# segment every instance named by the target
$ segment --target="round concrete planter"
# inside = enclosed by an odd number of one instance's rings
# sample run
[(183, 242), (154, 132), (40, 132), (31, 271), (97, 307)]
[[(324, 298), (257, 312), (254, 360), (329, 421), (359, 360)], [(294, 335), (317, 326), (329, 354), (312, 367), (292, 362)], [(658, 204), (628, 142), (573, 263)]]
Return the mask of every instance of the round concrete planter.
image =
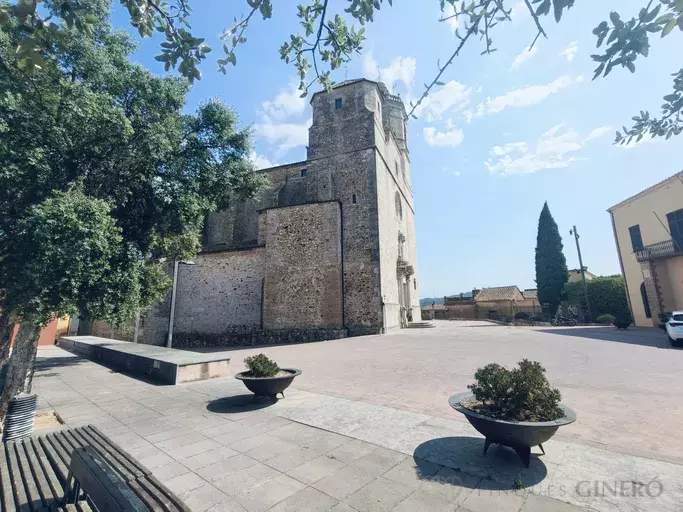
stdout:
[(615, 320), (613, 323), (614, 326), (621, 330), (627, 330), (631, 324), (631, 321), (619, 320)]
[(235, 378), (242, 381), (249, 390), (255, 394), (254, 400), (260, 397), (270, 397), (273, 401), (277, 401), (277, 394), (281, 394), (284, 399), (284, 390), (288, 388), (294, 379), (296, 377), (302, 373), (299, 369), (288, 369), (282, 368), (281, 371), (289, 373), (288, 375), (269, 377), (253, 377), (248, 374), (251, 372), (241, 372), (235, 375)]
[(547, 441), (555, 434), (559, 427), (573, 423), (576, 419), (575, 412), (563, 405), (559, 405), (565, 413), (563, 417), (553, 421), (543, 422), (533, 422), (511, 421), (498, 419), (476, 413), (462, 406), (461, 403), (473, 399), (472, 393), (466, 392), (452, 396), (449, 400), (450, 405), (456, 410), (464, 414), (473, 427), (486, 438), (484, 450), (484, 455), (492, 443), (514, 448), (528, 469), (530, 461), (531, 447), (538, 446), (545, 455), (542, 444)]

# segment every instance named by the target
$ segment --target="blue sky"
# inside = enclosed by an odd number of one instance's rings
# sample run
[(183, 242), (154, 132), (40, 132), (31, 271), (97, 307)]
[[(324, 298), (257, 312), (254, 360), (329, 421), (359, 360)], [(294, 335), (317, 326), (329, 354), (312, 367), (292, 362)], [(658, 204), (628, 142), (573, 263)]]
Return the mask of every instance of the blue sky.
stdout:
[[(447, 85), (434, 95), (408, 127), (418, 242), (418, 270), (421, 297), (442, 296), (481, 287), (517, 284), (523, 288), (535, 287), (534, 252), (538, 216), (546, 199), (563, 235), (568, 266), (578, 268), (578, 260), (570, 228), (576, 223), (581, 236), (584, 263), (595, 274), (611, 274), (620, 272), (607, 207), (681, 170), (680, 139), (646, 141), (627, 149), (612, 145), (615, 130), (643, 108), (655, 113), (672, 86), (672, 75), (682, 64), (668, 57), (678, 54), (680, 36), (676, 30), (665, 41), (653, 36), (650, 58), (638, 60), (635, 75), (619, 67), (606, 79), (591, 82), (596, 39), (590, 32), (616, 8), (625, 18), (637, 15), (645, 0), (579, 0), (558, 25), (548, 16), (544, 22), (549, 38), (539, 40), (533, 52), (525, 51), (535, 36), (534, 24), (519, 2), (507, 0), (515, 9), (513, 22), (497, 30), (494, 39), (497, 53), (480, 57), (481, 43), (474, 41), (442, 78)], [(188, 111), (206, 98), (219, 97), (238, 111), (242, 124), (254, 127), (255, 160), (261, 167), (304, 159), (310, 109), (307, 102), (297, 97), (293, 68), (279, 59), (278, 47), (296, 29), (295, 2), (276, 2), (273, 20), (254, 20), (247, 31), (248, 42), (237, 50), (238, 65), (223, 75), (216, 71), (220, 32), (248, 8), (245, 0), (225, 2), (193, 2), (192, 33), (205, 37), (214, 50), (201, 68), (204, 75), (189, 94)], [(420, 2), (403, 0), (383, 9), (368, 28), (364, 52), (332, 76), (336, 81), (362, 76), (383, 81), (406, 100), (420, 95), (423, 83), (433, 80), (438, 58), (445, 62), (456, 44), (452, 25), (439, 22), (438, 0)], [(155, 59), (159, 40), (143, 40), (133, 58), (158, 74), (164, 71)], [(127, 28), (126, 13), (116, 6), (113, 22)], [(332, 0), (332, 7), (344, 7), (347, 1)]]

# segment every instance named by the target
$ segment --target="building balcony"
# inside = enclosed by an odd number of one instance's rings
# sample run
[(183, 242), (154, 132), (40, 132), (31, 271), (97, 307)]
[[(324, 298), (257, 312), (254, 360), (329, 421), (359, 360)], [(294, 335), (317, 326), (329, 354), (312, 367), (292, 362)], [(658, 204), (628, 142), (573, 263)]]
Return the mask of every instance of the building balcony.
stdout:
[(683, 256), (683, 251), (673, 239), (670, 239), (665, 241), (645, 246), (642, 250), (635, 253), (638, 262), (644, 262), (653, 260), (678, 256)]

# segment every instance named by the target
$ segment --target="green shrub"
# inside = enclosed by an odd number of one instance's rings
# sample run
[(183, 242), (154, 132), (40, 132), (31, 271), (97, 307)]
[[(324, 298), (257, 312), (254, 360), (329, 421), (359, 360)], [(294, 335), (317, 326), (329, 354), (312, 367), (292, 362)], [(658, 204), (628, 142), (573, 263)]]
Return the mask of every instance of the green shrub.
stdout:
[(611, 314), (602, 314), (596, 318), (596, 322), (598, 323), (605, 324), (612, 324), (615, 320), (615, 316)]
[(515, 320), (529, 320), (530, 316), (527, 312), (516, 312), (514, 316)]
[[(608, 314), (620, 319), (625, 318), (631, 318), (630, 311), (626, 295), (624, 281), (621, 275), (598, 277), (587, 282), (587, 287), (592, 316), (595, 319), (603, 315)], [(583, 285), (584, 284), (580, 281), (565, 284), (565, 291), (567, 295), (567, 300), (580, 305), (585, 310), (585, 299)]]
[(464, 406), (478, 413), (500, 419), (522, 421), (550, 421), (560, 418), (564, 415), (562, 410), (559, 406), (561, 395), (559, 391), (551, 386), (544, 374), (546, 370), (537, 362), (533, 362), (525, 359), (518, 363), (518, 367), (511, 370), (494, 363), (478, 369), (475, 374), (476, 383), (468, 386), (476, 399)]
[(271, 377), (276, 375), (280, 370), (279, 366), (273, 361), (263, 354), (258, 354), (258, 355), (247, 357), (244, 361), (252, 377)]

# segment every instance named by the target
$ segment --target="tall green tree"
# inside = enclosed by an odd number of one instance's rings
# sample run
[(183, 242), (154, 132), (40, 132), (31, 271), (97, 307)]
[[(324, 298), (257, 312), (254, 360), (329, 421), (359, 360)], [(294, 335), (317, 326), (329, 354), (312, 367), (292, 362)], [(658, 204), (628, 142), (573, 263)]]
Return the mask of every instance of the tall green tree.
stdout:
[(569, 276), (565, 257), (563, 253), (562, 239), (555, 221), (546, 202), (539, 217), (537, 241), (535, 253), (536, 280), (539, 301), (542, 305), (549, 304), (550, 312), (554, 315), (558, 308), (563, 290)]
[(16, 392), (29, 390), (39, 329), (53, 317), (67, 314), (106, 319), (116, 325), (123, 322), (161, 296), (169, 284), (161, 261), (192, 257), (200, 247), (204, 219), (208, 212), (226, 208), (235, 197), (253, 196), (264, 182), (250, 163), (250, 132), (239, 128), (236, 113), (217, 100), (205, 101), (193, 115), (182, 112), (190, 85), (184, 78), (156, 76), (127, 58), (135, 48), (128, 36), (112, 29), (109, 23), (110, 0), (79, 0), (78, 7), (88, 19), (88, 31), (63, 26), (51, 47), (41, 50), (40, 73), (30, 72), (17, 62), (17, 48), (25, 39), (25, 27), (14, 19), (0, 29), (0, 292), (0, 356), (6, 357), (5, 349), (14, 321), (21, 322), (0, 404), (0, 417), (7, 400)]
[[(301, 29), (284, 41), (279, 50), (280, 57), (295, 67), (304, 96), (316, 82), (329, 88), (333, 84), (331, 73), (360, 53), (365, 39), (364, 26), (374, 21), (381, 8), (392, 5), (392, 0), (347, 0), (340, 2), (325, 0), (305, 0), (298, 4), (277, 3), (277, 9), (290, 7), (298, 19)], [(596, 65), (594, 79), (607, 76), (616, 67), (635, 72), (637, 58), (649, 56), (651, 36), (666, 37), (677, 28), (683, 32), (683, 2), (679, 0), (650, 0), (636, 13), (629, 13), (630, 19), (614, 12), (593, 30), (600, 52), (591, 56)], [(203, 38), (190, 32), (191, 0), (120, 0), (130, 13), (130, 21), (142, 37), (152, 36), (157, 31), (165, 35), (157, 60), (164, 63), (165, 69), (177, 68), (182, 75), (192, 80), (202, 77), (198, 67), (211, 50)], [(0, 4), (0, 27), (14, 20), (22, 25), (24, 35), (15, 52), (18, 63), (28, 71), (42, 66), (43, 52), (62, 36), (65, 27), (90, 32), (97, 19), (77, 0), (3, 0)], [(426, 83), (421, 97), (409, 108), (408, 116), (412, 115), (428, 95), (443, 85), (442, 78), (467, 44), (481, 44), (481, 55), (496, 52), (493, 39), (501, 28), (512, 21), (511, 14), (519, 0), (431, 0), (413, 8), (440, 9), (442, 14), (438, 21), (444, 22), (457, 17), (462, 28), (457, 31), (453, 47), (445, 49), (436, 63), (433, 81)], [(647, 135), (668, 138), (683, 131), (683, 70), (671, 69), (674, 77), (673, 91), (665, 97), (660, 116), (653, 116), (644, 111), (634, 117), (632, 127), (616, 133), (616, 142), (624, 144)], [(237, 65), (237, 47), (247, 42), (248, 27), (260, 17), (265, 20), (273, 16), (274, 0), (246, 0), (244, 15), (234, 19), (221, 35), (223, 52), (217, 59), (218, 69), (225, 73), (229, 65)], [(524, 0), (524, 8), (528, 9), (536, 24), (528, 35), (532, 48), (540, 37), (547, 37), (544, 25), (550, 15), (559, 23), (566, 11), (575, 6), (577, 0)], [(361, 24), (360, 30), (353, 26), (353, 22)], [(44, 16), (44, 11), (51, 12), (49, 17)]]

